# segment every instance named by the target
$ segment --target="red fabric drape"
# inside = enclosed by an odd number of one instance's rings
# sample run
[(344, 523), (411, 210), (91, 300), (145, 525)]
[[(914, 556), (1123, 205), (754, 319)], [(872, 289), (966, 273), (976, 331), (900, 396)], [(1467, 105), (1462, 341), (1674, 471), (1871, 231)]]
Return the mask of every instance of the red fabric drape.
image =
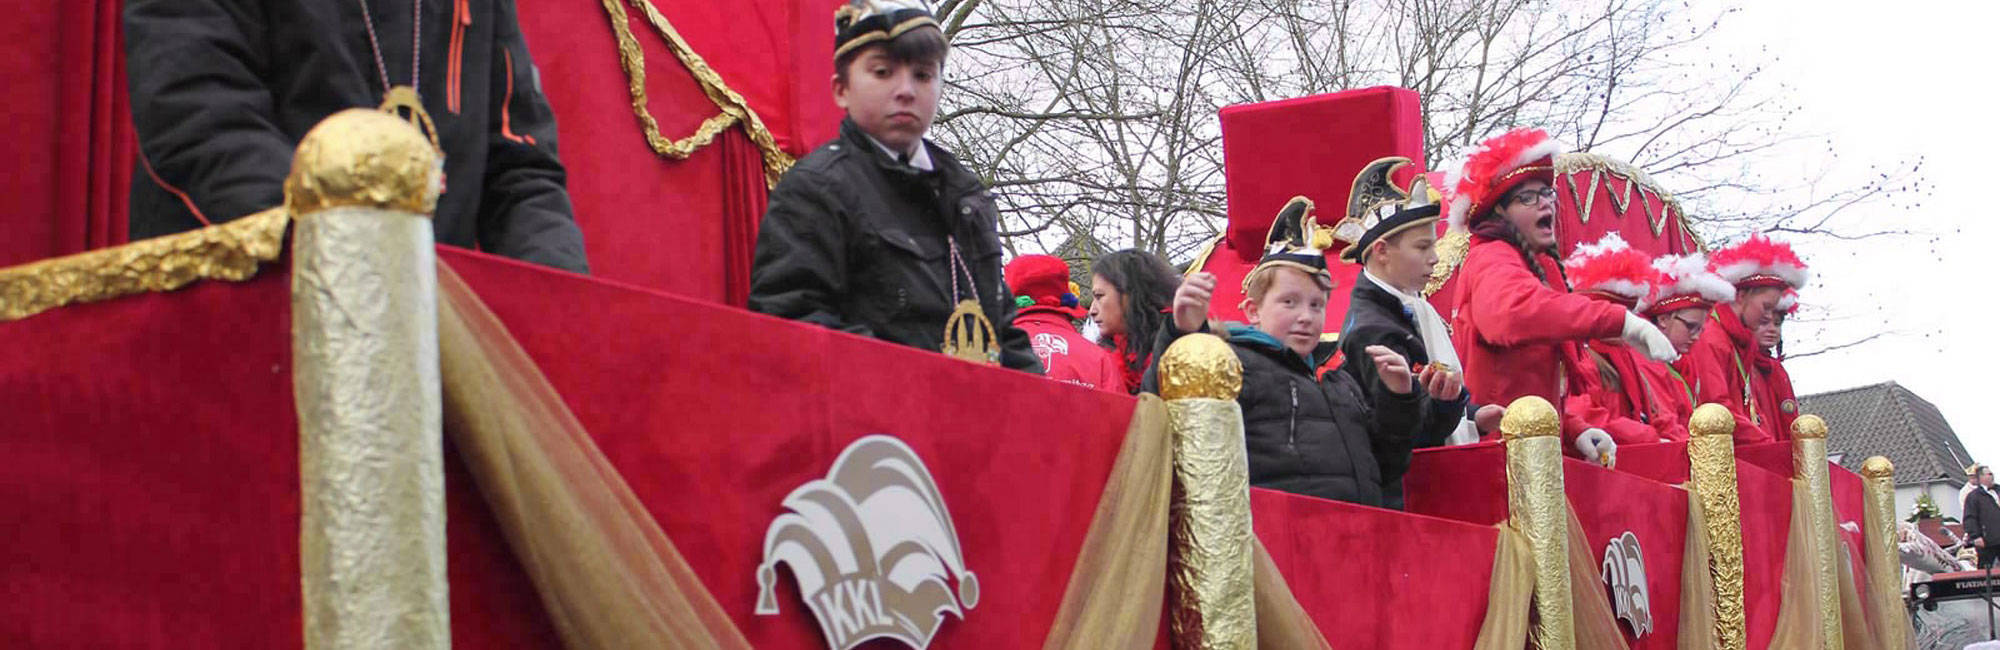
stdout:
[(0, 78), (8, 79), (11, 98), (0, 123), (0, 137), (15, 154), (15, 162), (0, 178), (0, 214), (5, 214), (7, 236), (0, 239), (0, 267), (121, 243), (126, 240), (126, 206), (136, 143), (129, 117), (121, 40), (120, 0), (67, 0), (63, 2), (19, 3), (0, 24), (0, 42), (6, 43), (7, 56), (0, 58)]
[[(612, 24), (599, 0), (518, 0), (523, 29), (540, 70), (543, 87), (557, 115), (562, 158), (569, 172), (569, 188), (594, 275), (713, 302), (741, 305), (747, 300), (749, 264), (766, 195), (762, 154), (736, 125), (684, 160), (669, 159), (649, 148), (636, 115)], [(696, 53), (757, 112), (781, 148), (796, 158), (835, 135), (841, 114), (831, 99), (831, 15), (839, 0), (710, 3), (652, 0), (654, 5)], [(629, 27), (645, 58), (647, 105), (663, 137), (675, 140), (691, 136), (701, 122), (721, 112), (641, 12), (627, 0), (616, 0), (627, 9)]]

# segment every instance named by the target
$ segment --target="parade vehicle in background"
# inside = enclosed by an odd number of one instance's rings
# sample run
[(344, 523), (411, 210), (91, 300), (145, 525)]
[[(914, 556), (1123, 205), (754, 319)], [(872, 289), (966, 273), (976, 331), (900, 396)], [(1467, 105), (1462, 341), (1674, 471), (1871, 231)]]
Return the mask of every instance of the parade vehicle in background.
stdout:
[[(1690, 442), (1623, 446), (1613, 469), (1562, 456), (1553, 408), (1532, 398), (1508, 406), (1502, 441), (1418, 452), (1406, 481), (1407, 513), (1247, 488), (1231, 354), (1218, 340), (1194, 335), (1161, 358), (1162, 395), (1130, 398), (743, 311), (763, 195), (794, 159), (832, 136), (840, 116), (828, 94), (833, 3), (517, 0), (545, 92), (558, 114), (569, 187), (594, 274), (586, 277), (429, 243), (428, 144), (408, 123), (366, 106), (328, 119), (300, 146), (284, 206), (197, 231), (127, 243), (123, 198), (135, 168), (115, 0), (39, 4), (10, 43), (10, 77), (48, 94), (1, 126), (18, 150), (44, 152), (6, 174), (11, 236), (0, 247), (0, 440), (9, 555), (0, 637), (8, 647), (440, 648), (821, 647), (1893, 648), (1908, 645), (1888, 462), (1870, 459), (1860, 476), (1826, 461), (1824, 423), (1801, 416), (1785, 442), (1734, 447), (1731, 416), (1713, 404), (1694, 413)], [(1284, 201), (1303, 194), (1331, 229), (1361, 167), (1386, 155), (1411, 158), (1408, 174), (1443, 167), (1425, 159), (1414, 92), (1370, 88), (1228, 108), (1221, 113), (1230, 222), (1192, 265), (1237, 288)], [(1569, 153), (1555, 162), (1563, 250), (1613, 231), (1654, 256), (1703, 248), (1663, 180), (1602, 156)], [(1433, 302), (1447, 309), (1463, 233), (1446, 233)], [(1337, 327), (1355, 267), (1332, 261), (1338, 283), (1326, 322)], [(1231, 319), (1240, 296), (1219, 295), (1214, 316)]]

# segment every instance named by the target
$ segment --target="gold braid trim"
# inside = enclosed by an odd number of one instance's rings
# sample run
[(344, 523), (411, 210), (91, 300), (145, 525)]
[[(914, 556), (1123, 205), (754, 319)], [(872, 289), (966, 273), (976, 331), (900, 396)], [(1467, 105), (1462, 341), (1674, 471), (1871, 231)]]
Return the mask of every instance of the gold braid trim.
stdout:
[(1469, 251), (1469, 231), (1454, 229), (1449, 231), (1437, 241), (1438, 262), (1434, 265), (1431, 278), (1426, 284), (1423, 294), (1427, 297), (1433, 295), (1453, 276), (1458, 268), (1464, 261)]
[(794, 159), (777, 146), (774, 137), (740, 94), (731, 89), (685, 41), (649, 0), (627, 0), (637, 9), (641, 11), (663, 39), (667, 47), (686, 68), (721, 112), (703, 122), (694, 134), (679, 140), (669, 140), (661, 134), (657, 121), (650, 113), (645, 85), (646, 78), (644, 53), (630, 27), (628, 14), (618, 0), (601, 0), (617, 38), (623, 68), (627, 73), (634, 111), (650, 147), (661, 155), (678, 160), (685, 159), (695, 151), (709, 144), (725, 129), (740, 124), (762, 154), (767, 187), (773, 187), (780, 176), (794, 164)]
[(197, 230), (0, 269), (0, 321), (19, 320), (63, 305), (100, 301), (138, 293), (170, 291), (206, 279), (241, 281), (254, 276), (260, 264), (279, 257), (290, 215), (284, 208), (274, 208), (232, 221)]

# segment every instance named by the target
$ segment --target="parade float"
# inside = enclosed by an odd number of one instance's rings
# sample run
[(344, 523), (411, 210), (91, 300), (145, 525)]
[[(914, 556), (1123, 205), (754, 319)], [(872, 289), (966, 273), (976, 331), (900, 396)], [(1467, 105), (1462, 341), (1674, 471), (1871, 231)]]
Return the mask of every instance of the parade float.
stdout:
[[(1786, 442), (1734, 447), (1728, 412), (1706, 405), (1690, 421), (1691, 441), (1622, 447), (1613, 469), (1563, 457), (1552, 406), (1531, 398), (1508, 406), (1500, 441), (1416, 453), (1404, 513), (1248, 488), (1233, 355), (1216, 338), (1190, 337), (1162, 357), (1160, 396), (1105, 393), (743, 311), (762, 193), (793, 160), (832, 135), (839, 114), (827, 96), (830, 4), (519, 0), (561, 131), (573, 199), (595, 271), (589, 278), (430, 243), (431, 149), (408, 123), (365, 106), (330, 118), (298, 145), (284, 206), (164, 239), (123, 242), (122, 195), (133, 165), (114, 0), (36, 9), (17, 48), (61, 51), (58, 67), (18, 71), (61, 100), (6, 127), (17, 146), (47, 150), (49, 165), (16, 164), (7, 189), (16, 233), (0, 258), (0, 448), (11, 465), (0, 484), (9, 536), (0, 637), (8, 647), (505, 648), (761, 647), (1194, 648), (1900, 648), (1910, 638), (1894, 541), (1893, 468), (1872, 458), (1859, 476), (1827, 461), (1824, 424), (1801, 416)], [(1406, 174), (1426, 171), (1413, 92), (1374, 87), (1223, 110), (1229, 226), (1194, 265), (1236, 287), (1281, 204), (1296, 194), (1313, 198), (1330, 228), (1360, 168), (1386, 155), (1410, 158)], [(1566, 247), (1613, 230), (1654, 255), (1702, 247), (1666, 184), (1613, 159), (1578, 153), (1558, 159), (1559, 232)], [(1434, 301), (1448, 305), (1454, 235), (1447, 233)]]

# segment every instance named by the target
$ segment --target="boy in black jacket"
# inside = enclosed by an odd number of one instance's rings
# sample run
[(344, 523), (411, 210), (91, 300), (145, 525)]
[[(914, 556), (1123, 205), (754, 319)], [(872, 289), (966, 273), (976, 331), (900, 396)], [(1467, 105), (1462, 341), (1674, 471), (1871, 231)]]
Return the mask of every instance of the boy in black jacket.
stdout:
[[(923, 138), (935, 115), (947, 45), (931, 13), (917, 0), (858, 0), (836, 11), (834, 99), (847, 113), (838, 138), (801, 159), (774, 187), (759, 233), (748, 304), (752, 310), (933, 351), (942, 351), (1038, 373), (1042, 370), (1025, 333), (1011, 324), (1017, 307), (1002, 275), (996, 204), (980, 179), (948, 152)], [(989, 323), (995, 332), (969, 347), (946, 337), (948, 323), (975, 314)]]
[[(1227, 323), (1224, 335), (1243, 364), (1243, 384), (1238, 399), (1243, 411), (1251, 485), (1377, 507), (1383, 505), (1383, 483), (1400, 481), (1400, 470), (1387, 477), (1378, 458), (1407, 457), (1422, 402), (1418, 382), (1433, 381), (1432, 375), (1414, 376), (1404, 358), (1380, 345), (1366, 349), (1367, 359), (1345, 359), (1342, 363), (1368, 363), (1389, 389), (1369, 398), (1350, 374), (1329, 363), (1336, 346), (1321, 340), (1327, 300), (1332, 287), (1323, 252), (1309, 246), (1313, 230), (1310, 202), (1302, 197), (1291, 200), (1271, 230), (1272, 251), (1245, 277), (1245, 312), (1250, 324)], [(1175, 295), (1173, 325), (1162, 332), (1156, 348), (1156, 359), (1178, 336), (1203, 329), (1215, 281), (1213, 274), (1199, 273), (1187, 277)]]

